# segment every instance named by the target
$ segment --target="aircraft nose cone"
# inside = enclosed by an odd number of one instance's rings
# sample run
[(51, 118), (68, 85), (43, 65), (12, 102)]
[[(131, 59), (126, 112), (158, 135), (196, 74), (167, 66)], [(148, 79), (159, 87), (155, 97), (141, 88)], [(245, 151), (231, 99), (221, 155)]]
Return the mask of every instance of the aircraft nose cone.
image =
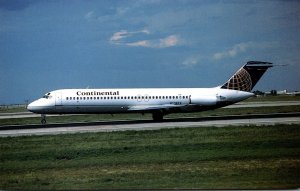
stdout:
[(38, 100), (34, 101), (27, 106), (27, 110), (34, 113), (40, 113), (44, 112), (43, 110), (45, 109), (45, 105), (44, 104), (41, 100)]
[(40, 114), (44, 114), (52, 110), (53, 108), (54, 110), (54, 103), (46, 99), (39, 99), (37, 100), (36, 100), (31, 103), (27, 106), (27, 110), (31, 112)]
[(31, 112), (35, 112), (36, 108), (36, 104), (33, 102), (31, 103), (27, 106), (27, 110)]

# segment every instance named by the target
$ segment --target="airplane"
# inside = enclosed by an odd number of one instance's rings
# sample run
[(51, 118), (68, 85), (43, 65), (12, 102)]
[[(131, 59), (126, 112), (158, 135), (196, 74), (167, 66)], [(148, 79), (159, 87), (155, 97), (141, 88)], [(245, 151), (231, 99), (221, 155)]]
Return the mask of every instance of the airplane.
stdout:
[(63, 89), (55, 90), (45, 94), (43, 97), (29, 104), (27, 108), (30, 112), (41, 114), (41, 123), (46, 124), (46, 114), (104, 114), (127, 113), (152, 113), (152, 117), (154, 121), (162, 121), (164, 116), (171, 113), (179, 113), (196, 112), (210, 110), (222, 107), (236, 103), (246, 99), (255, 95), (251, 91), (267, 69), (273, 66), (271, 62), (253, 61), (248, 61), (245, 65), (240, 68), (227, 82), (219, 86), (210, 88), (149, 88), (127, 89)]

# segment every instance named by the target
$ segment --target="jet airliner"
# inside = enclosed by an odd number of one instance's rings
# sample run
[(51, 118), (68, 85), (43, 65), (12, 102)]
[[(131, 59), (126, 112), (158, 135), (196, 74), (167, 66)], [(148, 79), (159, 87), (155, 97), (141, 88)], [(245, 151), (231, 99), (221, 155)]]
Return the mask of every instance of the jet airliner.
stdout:
[(196, 112), (214, 109), (222, 107), (236, 103), (246, 99), (255, 95), (251, 91), (267, 69), (273, 66), (271, 62), (249, 61), (242, 67), (224, 84), (213, 88), (150, 88), (128, 89), (65, 89), (55, 90), (45, 94), (43, 97), (29, 104), (27, 109), (32, 112), (41, 114), (41, 124), (46, 123), (46, 114), (104, 114), (127, 113), (152, 113), (153, 121), (161, 121), (165, 115), (172, 113)]

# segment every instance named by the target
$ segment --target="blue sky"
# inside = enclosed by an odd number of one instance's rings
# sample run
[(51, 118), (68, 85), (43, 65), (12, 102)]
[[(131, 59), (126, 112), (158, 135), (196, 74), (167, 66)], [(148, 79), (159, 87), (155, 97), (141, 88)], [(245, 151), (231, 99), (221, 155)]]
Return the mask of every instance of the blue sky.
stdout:
[(23, 103), (25, 99), (33, 100), (52, 90), (66, 88), (130, 88), (153, 87), (213, 87), (223, 83), (239, 68), (249, 60), (269, 61), (278, 64), (287, 64), (287, 66), (274, 67), (266, 73), (254, 89), (268, 91), (272, 89), (283, 90), (300, 90), (300, 1), (257, 1), (171, 0), (76, 0), (72, 1), (54, 0), (0, 0), (0, 104)]

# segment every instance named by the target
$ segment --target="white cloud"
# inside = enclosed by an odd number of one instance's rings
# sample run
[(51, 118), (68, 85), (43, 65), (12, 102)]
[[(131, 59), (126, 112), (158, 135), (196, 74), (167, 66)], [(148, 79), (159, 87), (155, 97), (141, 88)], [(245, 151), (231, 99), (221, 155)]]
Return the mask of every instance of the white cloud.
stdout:
[(94, 15), (94, 11), (91, 11), (87, 13), (84, 17), (85, 19), (89, 19), (93, 17)]
[(122, 39), (123, 39), (127, 38), (133, 35), (142, 34), (150, 34), (150, 32), (146, 29), (143, 30), (130, 32), (129, 32), (125, 30), (122, 30), (118, 32), (115, 32), (110, 39), (110, 42), (114, 44), (120, 44)]
[(140, 47), (157, 48), (165, 48), (174, 46), (178, 45), (179, 41), (179, 38), (175, 35), (171, 35), (165, 38), (156, 40), (157, 39), (151, 40), (144, 40), (130, 43), (126, 43), (126, 45), (131, 46)]
[(245, 52), (250, 49), (265, 49), (273, 47), (278, 45), (278, 43), (276, 42), (245, 42), (234, 45), (233, 47), (226, 51), (216, 53), (213, 55), (213, 59), (218, 60), (220, 60), (224, 58), (232, 58), (244, 52)]
[[(165, 48), (175, 46), (179, 44), (179, 37), (176, 35), (170, 35), (164, 38), (158, 39), (154, 39), (148, 40), (146, 39), (150, 33), (147, 29), (143, 29), (145, 30), (135, 31), (129, 32), (125, 30), (122, 30), (118, 32), (116, 32), (111, 36), (110, 41), (113, 44), (120, 45), (124, 45), (134, 47), (139, 47), (158, 48)], [(131, 40), (138, 35), (143, 35), (144, 40), (134, 41), (135, 40)]]
[(126, 45), (136, 47), (140, 47), (138, 46), (145, 47), (150, 47), (151, 46), (149, 41), (145, 40), (141, 41), (139, 41), (130, 43), (126, 43)]
[(110, 41), (114, 43), (119, 43), (117, 42), (124, 38), (128, 38), (126, 37), (130, 34), (125, 30), (121, 30), (121, 31), (114, 33), (112, 37), (111, 36)]
[[(213, 54), (213, 59), (216, 60), (220, 60), (226, 58), (232, 58), (238, 56), (238, 55), (248, 51), (257, 50), (261, 51), (266, 50), (270, 51), (269, 50), (270, 48), (274, 48), (279, 47), (279, 43), (275, 41), (273, 42), (255, 42), (249, 41), (251, 42), (245, 42), (236, 44), (226, 51), (220, 52)], [(211, 60), (211, 56), (209, 59), (206, 55), (202, 54), (196, 54), (188, 57), (180, 64), (183, 66), (188, 67), (192, 67), (199, 64), (203, 63), (203, 61), (208, 59)]]
[(182, 65), (189, 67), (191, 67), (199, 63), (199, 57), (197, 56), (193, 56), (189, 57), (185, 60), (183, 61)]
[(171, 35), (163, 39), (160, 39), (160, 43), (158, 45), (159, 48), (162, 48), (176, 46), (178, 44), (179, 40), (178, 36), (174, 35)]
[(254, 42), (249, 42), (245, 43), (240, 43), (235, 45), (230, 49), (226, 51), (222, 52), (215, 53), (213, 56), (214, 59), (217, 60), (218, 60), (229, 57), (234, 57), (238, 54), (246, 51), (248, 48), (253, 47)]

